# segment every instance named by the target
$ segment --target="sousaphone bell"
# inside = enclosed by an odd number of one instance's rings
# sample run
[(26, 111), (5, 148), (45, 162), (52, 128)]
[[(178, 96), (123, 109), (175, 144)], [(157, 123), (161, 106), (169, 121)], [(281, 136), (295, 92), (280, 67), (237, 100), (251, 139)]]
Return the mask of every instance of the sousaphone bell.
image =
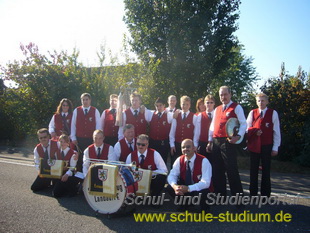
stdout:
[[(230, 118), (227, 122), (225, 126), (226, 132), (229, 139), (230, 139), (234, 136), (237, 136), (239, 131), (240, 124), (237, 118)], [(234, 144), (240, 144), (242, 142), (243, 138), (243, 136), (239, 137), (241, 138)]]

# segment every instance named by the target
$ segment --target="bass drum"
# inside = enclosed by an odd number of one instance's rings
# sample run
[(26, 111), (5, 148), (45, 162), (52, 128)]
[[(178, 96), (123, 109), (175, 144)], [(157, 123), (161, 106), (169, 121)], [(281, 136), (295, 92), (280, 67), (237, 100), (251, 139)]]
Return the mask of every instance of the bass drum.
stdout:
[[(116, 177), (116, 196), (112, 197), (100, 195), (93, 195), (90, 191), (90, 179), (89, 177), (91, 173), (91, 169), (95, 169), (97, 165), (99, 166), (103, 164), (93, 164), (90, 168), (88, 173), (83, 182), (83, 187), (84, 195), (90, 207), (98, 213), (105, 214), (125, 214), (131, 212), (135, 209), (135, 205), (126, 205), (125, 200), (127, 196), (127, 184), (125, 184), (126, 181), (121, 173), (119, 171)], [(133, 176), (128, 170), (125, 175)], [(125, 169), (127, 168), (121, 167)]]

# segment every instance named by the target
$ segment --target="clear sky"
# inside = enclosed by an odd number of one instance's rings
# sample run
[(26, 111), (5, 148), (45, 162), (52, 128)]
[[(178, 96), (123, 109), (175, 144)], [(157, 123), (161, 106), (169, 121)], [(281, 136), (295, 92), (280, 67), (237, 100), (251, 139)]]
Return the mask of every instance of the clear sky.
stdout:
[[(0, 23), (1, 27), (0, 62), (3, 65), (15, 59), (22, 59), (23, 57), (19, 47), (20, 43), (26, 44), (32, 42), (38, 45), (41, 52), (66, 50), (70, 52), (75, 46), (80, 52), (80, 61), (89, 66), (99, 64), (96, 53), (99, 49), (101, 44), (106, 43), (106, 47), (111, 49), (113, 53), (118, 53), (122, 44), (123, 34), (126, 30), (126, 25), (122, 20), (124, 12), (124, 6), (122, 0), (16, 0), (0, 0)], [(279, 75), (281, 63), (285, 62), (286, 70), (291, 74), (296, 74), (299, 64), (306, 72), (310, 73), (310, 0), (243, 0), (240, 9), (239, 29), (236, 34), (243, 45), (245, 55), (254, 58), (253, 65), (257, 69), (258, 75), (264, 79)]]

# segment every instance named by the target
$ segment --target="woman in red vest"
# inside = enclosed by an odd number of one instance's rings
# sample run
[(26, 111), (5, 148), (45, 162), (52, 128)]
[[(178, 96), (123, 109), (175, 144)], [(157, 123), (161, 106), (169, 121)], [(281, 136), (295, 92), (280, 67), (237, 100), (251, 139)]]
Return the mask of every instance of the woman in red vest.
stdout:
[(57, 140), (59, 136), (63, 134), (70, 135), (71, 128), (71, 124), (73, 108), (72, 102), (69, 99), (65, 98), (60, 101), (60, 102), (55, 113), (52, 118), (49, 124), (49, 132), (54, 140)]
[(77, 192), (77, 185), (80, 181), (79, 179), (75, 177), (73, 172), (76, 166), (78, 157), (77, 152), (71, 149), (70, 148), (70, 139), (68, 135), (62, 134), (59, 138), (60, 147), (57, 151), (56, 156), (57, 156), (57, 160), (62, 160), (66, 161), (67, 166), (64, 169), (64, 174), (61, 178), (61, 179), (56, 181), (53, 190), (53, 196), (57, 198), (57, 197), (61, 197), (65, 195), (65, 194), (69, 194), (69, 196), (74, 196)]

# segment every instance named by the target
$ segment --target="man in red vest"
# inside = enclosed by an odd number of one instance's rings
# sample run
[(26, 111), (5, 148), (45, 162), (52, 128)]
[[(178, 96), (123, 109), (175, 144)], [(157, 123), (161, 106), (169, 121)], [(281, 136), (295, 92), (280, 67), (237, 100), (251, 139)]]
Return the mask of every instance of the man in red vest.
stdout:
[(167, 112), (172, 112), (173, 114), (176, 110), (177, 99), (175, 95), (170, 95), (168, 98), (168, 105), (169, 105), (166, 109)]
[(164, 187), (166, 180), (166, 174), (168, 170), (160, 154), (156, 151), (154, 149), (148, 148), (149, 144), (149, 139), (148, 135), (142, 134), (137, 137), (137, 150), (133, 151), (127, 158), (125, 163), (129, 164), (135, 161), (137, 166), (143, 169), (153, 170), (153, 176), (150, 189), (151, 191), (151, 196), (159, 196)]
[(92, 143), (92, 136), (95, 129), (101, 129), (100, 122), (100, 113), (95, 107), (91, 106), (91, 95), (88, 93), (82, 93), (81, 98), (82, 106), (77, 107), (73, 112), (71, 127), (71, 133), (70, 137), (74, 144), (80, 149), (79, 154), (79, 158), (77, 164), (77, 171), (80, 172), (82, 171), (82, 160), (83, 156), (82, 152)]
[(124, 138), (115, 144), (114, 149), (114, 160), (117, 161), (121, 161), (126, 162), (127, 156), (132, 152), (137, 149), (136, 144), (135, 134), (134, 127), (132, 124), (126, 124), (123, 128), (123, 132)]
[[(150, 110), (148, 110), (144, 107), (141, 107), (142, 102), (142, 98), (141, 95), (136, 93), (132, 93), (130, 96), (131, 107), (127, 109), (123, 112), (123, 125), (130, 124), (134, 125), (135, 129), (135, 137), (136, 137), (141, 134), (145, 134), (147, 130), (147, 122), (146, 120)], [(123, 132), (123, 127), (119, 127), (118, 138), (119, 140), (123, 138), (124, 137)]]
[(197, 149), (198, 145), (198, 141), (194, 139), (198, 138), (196, 134), (195, 128), (197, 124), (197, 117), (194, 113), (190, 112), (191, 101), (190, 97), (186, 96), (182, 96), (180, 100), (181, 109), (183, 109), (181, 111), (177, 110), (178, 114), (175, 119), (172, 120), (171, 130), (170, 131), (169, 136), (171, 151), (171, 166), (177, 158), (182, 154), (181, 147), (181, 142), (185, 139), (190, 139), (194, 140), (194, 145)]
[[(40, 170), (40, 161), (42, 158), (44, 163), (48, 163), (48, 160), (52, 159), (56, 159), (55, 153), (56, 154), (59, 147), (58, 142), (50, 139), (50, 135), (48, 129), (44, 128), (37, 130), (37, 132), (38, 138), (40, 142), (41, 143), (37, 145), (34, 150), (34, 160), (35, 166), (38, 171), (39, 174)], [(34, 192), (42, 190), (49, 187), (50, 186), (53, 179), (49, 178), (42, 178), (38, 175), (36, 179), (33, 183), (30, 189)]]
[(173, 113), (168, 111), (165, 111), (165, 103), (162, 99), (158, 98), (155, 102), (156, 111), (150, 111), (147, 121), (149, 122), (150, 126), (150, 130), (149, 134), (150, 140), (150, 148), (151, 148), (159, 152), (159, 153), (162, 157), (165, 163), (167, 162), (167, 157), (170, 150), (169, 139), (169, 134), (173, 117)]
[(261, 160), (262, 166), (262, 174), (261, 187), (260, 192), (262, 196), (270, 196), (271, 192), (270, 170), (271, 160), (271, 156), (276, 156), (281, 142), (280, 126), (279, 119), (277, 112), (273, 109), (267, 108), (268, 103), (268, 97), (265, 93), (261, 93), (256, 96), (256, 101), (258, 108), (250, 111), (247, 120), (248, 142), (247, 147), (251, 154), (250, 161), (251, 162), (250, 169), (250, 196), (257, 196), (258, 192), (258, 173), (260, 162)]
[[(192, 196), (192, 197), (201, 195), (200, 204), (201, 210), (209, 210), (206, 202), (212, 175), (212, 168), (208, 160), (203, 156), (199, 154), (195, 153), (195, 148), (192, 139), (186, 139), (182, 141), (181, 147), (182, 149), (182, 154), (174, 163), (167, 180), (169, 184), (167, 190), (172, 197), (181, 196)], [(189, 205), (181, 205), (181, 210), (185, 210)]]
[(102, 115), (101, 116), (101, 127), (104, 133), (105, 138), (104, 141), (106, 143), (112, 146), (113, 146), (117, 143), (118, 139), (118, 133), (119, 127), (115, 125), (116, 117), (116, 112), (118, 97), (119, 96), (115, 94), (111, 94), (113, 95), (110, 95), (110, 108), (103, 111)]
[(89, 146), (84, 150), (83, 163), (83, 172), (84, 178), (86, 177), (91, 161), (89, 160), (106, 160), (113, 161), (114, 159), (113, 157), (114, 151), (112, 146), (108, 144), (104, 143), (104, 135), (102, 130), (95, 130), (93, 133), (93, 141), (94, 143)]
[[(226, 180), (225, 171), (227, 174), (228, 180), (229, 182), (231, 195), (234, 196), (238, 193), (243, 194), (243, 190), (239, 174), (237, 163), (237, 150), (239, 145), (235, 143), (245, 134), (246, 126), (246, 120), (241, 105), (231, 101), (231, 89), (227, 86), (221, 86), (219, 92), (220, 101), (223, 103), (215, 109), (214, 115), (209, 130), (209, 141), (207, 147), (207, 151), (212, 153), (212, 171), (213, 169), (212, 179), (214, 183), (215, 192), (220, 194), (226, 197)], [(226, 122), (233, 117), (238, 119), (240, 125), (238, 135), (229, 139), (226, 130)]]

